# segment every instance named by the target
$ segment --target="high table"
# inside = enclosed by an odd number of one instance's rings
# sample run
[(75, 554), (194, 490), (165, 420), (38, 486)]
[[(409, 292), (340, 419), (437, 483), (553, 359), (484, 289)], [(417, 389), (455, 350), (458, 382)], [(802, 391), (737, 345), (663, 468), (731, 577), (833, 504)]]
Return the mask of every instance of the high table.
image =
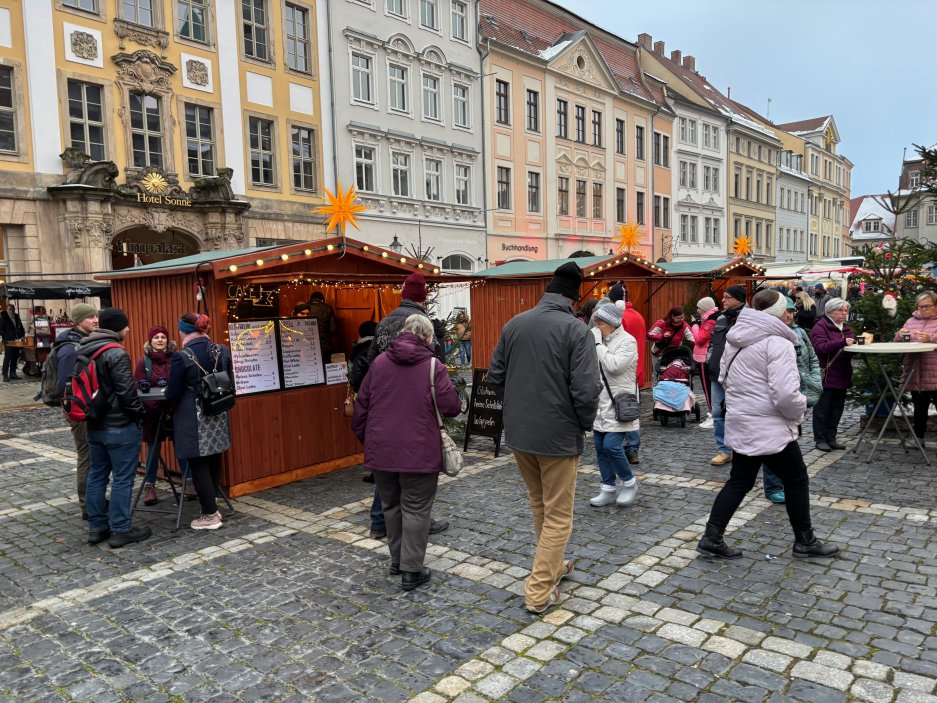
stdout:
[[(910, 380), (917, 368), (920, 354), (937, 350), (937, 344), (917, 342), (898, 343), (894, 342), (882, 342), (862, 345), (856, 344), (844, 347), (845, 352), (861, 355), (880, 394), (870, 416), (870, 420), (877, 415), (878, 410), (887, 397), (893, 398), (888, 414), (877, 437), (872, 445), (868, 459), (871, 460), (890, 422), (899, 437), (903, 450), (907, 453), (908, 449), (904, 436), (895, 417), (897, 409), (910, 430), (908, 434), (928, 465), (931, 463), (923, 447), (913, 431), (913, 424), (905, 411), (901, 398)], [(883, 356), (901, 354), (906, 356), (904, 377), (896, 390), (888, 373), (882, 364)], [(859, 436), (854, 447), (847, 452), (858, 452), (870, 425), (868, 421)]]

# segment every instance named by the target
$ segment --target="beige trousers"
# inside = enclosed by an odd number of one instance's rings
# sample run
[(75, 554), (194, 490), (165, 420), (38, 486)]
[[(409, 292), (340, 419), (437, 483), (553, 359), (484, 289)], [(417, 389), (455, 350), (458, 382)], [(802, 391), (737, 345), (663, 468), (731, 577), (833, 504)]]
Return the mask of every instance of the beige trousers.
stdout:
[(90, 466), (90, 452), (87, 435), (87, 424), (83, 422), (78, 423), (68, 420), (76, 449), (77, 457), (77, 491), (81, 509), (84, 511), (89, 468)]

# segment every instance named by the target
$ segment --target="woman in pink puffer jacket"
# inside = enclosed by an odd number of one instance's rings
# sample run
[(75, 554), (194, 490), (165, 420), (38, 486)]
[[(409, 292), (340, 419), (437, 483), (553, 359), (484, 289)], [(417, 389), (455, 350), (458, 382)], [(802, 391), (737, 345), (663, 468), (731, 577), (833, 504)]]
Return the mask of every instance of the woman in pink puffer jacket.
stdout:
[[(932, 402), (937, 407), (937, 351), (910, 355), (910, 361), (916, 361), (917, 365), (906, 389), (911, 392), (914, 409), (914, 432), (918, 439), (922, 441), (927, 425), (928, 411)], [(917, 296), (916, 303), (917, 309), (896, 334), (894, 341), (901, 341), (904, 334), (910, 334), (913, 342), (937, 342), (937, 292), (927, 291)]]
[(800, 392), (800, 380), (794, 347), (798, 337), (780, 318), (786, 311), (786, 298), (775, 290), (764, 290), (754, 296), (751, 308), (743, 308), (736, 323), (727, 335), (719, 379), (726, 392), (726, 441), (733, 449), (731, 476), (716, 498), (697, 550), (704, 555), (722, 558), (739, 558), (742, 551), (727, 546), (723, 538), (725, 529), (747, 493), (752, 489), (762, 463), (783, 481), (788, 516), (795, 535), (793, 557), (831, 557), (838, 553), (838, 547), (821, 543), (812, 532), (809, 505), (809, 480), (798, 442), (798, 428), (806, 409), (806, 398)]

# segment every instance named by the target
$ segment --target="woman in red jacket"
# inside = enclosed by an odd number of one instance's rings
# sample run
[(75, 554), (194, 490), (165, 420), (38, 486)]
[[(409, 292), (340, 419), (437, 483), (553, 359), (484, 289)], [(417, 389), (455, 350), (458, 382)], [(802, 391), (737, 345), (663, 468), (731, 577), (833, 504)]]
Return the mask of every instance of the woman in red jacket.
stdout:
[(677, 347), (685, 343), (695, 345), (694, 335), (686, 321), (683, 306), (673, 306), (664, 318), (657, 320), (647, 334), (647, 338), (655, 343), (652, 347), (652, 354), (655, 358), (654, 363), (655, 373), (659, 371), (659, 357), (662, 352), (669, 347)]

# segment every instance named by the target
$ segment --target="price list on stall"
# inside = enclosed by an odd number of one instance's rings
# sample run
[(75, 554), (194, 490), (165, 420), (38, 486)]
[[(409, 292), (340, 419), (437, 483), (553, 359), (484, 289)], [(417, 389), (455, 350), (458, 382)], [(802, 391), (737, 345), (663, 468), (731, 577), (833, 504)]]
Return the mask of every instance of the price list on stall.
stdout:
[(292, 318), (279, 321), (279, 329), (284, 388), (291, 388), (325, 383), (325, 370), (323, 364), (317, 319), (312, 318)]
[(235, 391), (238, 396), (280, 389), (280, 376), (275, 331), (275, 322), (271, 320), (258, 320), (232, 323), (228, 325), (229, 336), (235, 379)]

